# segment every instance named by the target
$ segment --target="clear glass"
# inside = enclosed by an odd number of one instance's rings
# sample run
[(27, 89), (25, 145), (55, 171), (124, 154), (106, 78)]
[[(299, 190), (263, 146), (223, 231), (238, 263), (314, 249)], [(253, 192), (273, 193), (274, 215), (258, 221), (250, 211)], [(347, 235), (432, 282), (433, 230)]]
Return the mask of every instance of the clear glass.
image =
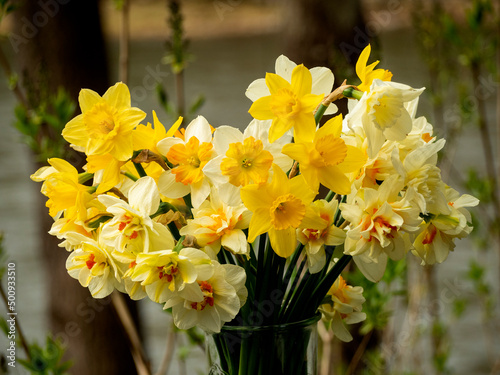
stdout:
[(206, 347), (210, 370), (208, 375), (317, 375), (317, 346), (318, 342), (317, 323), (321, 315), (317, 314), (313, 317), (299, 322), (268, 326), (224, 326), (220, 333), (206, 335)]

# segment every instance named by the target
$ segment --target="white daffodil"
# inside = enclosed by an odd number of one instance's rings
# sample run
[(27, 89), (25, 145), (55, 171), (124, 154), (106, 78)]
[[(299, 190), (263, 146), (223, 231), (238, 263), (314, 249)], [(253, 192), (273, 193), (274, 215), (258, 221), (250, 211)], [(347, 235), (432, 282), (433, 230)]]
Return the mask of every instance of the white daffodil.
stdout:
[(317, 273), (325, 266), (326, 260), (326, 256), (324, 246), (334, 246), (342, 244), (345, 239), (345, 232), (334, 225), (334, 219), (337, 211), (338, 203), (335, 199), (328, 203), (326, 200), (318, 200), (311, 203), (306, 212), (304, 218), (297, 231), (297, 238), (305, 247), (308, 263), (309, 273)]
[(157, 148), (162, 155), (166, 156), (168, 160), (174, 167), (170, 170), (163, 172), (159, 179), (158, 184), (161, 194), (168, 198), (175, 199), (191, 194), (191, 199), (192, 203), (195, 208), (200, 206), (210, 193), (210, 185), (209, 178), (204, 174), (203, 169), (209, 160), (216, 156), (216, 154), (213, 149), (212, 138), (212, 130), (210, 125), (203, 116), (199, 116), (186, 127), (184, 139), (177, 137), (168, 137), (158, 142)]
[(260, 184), (268, 181), (272, 173), (272, 163), (277, 164), (282, 170), (287, 171), (291, 168), (293, 160), (281, 152), (283, 146), (291, 141), (292, 136), (289, 132), (271, 144), (268, 140), (268, 132), (271, 125), (271, 120), (257, 120), (253, 119), (243, 133), (235, 128), (227, 126), (218, 127), (214, 133), (214, 149), (218, 156), (208, 162), (202, 171), (217, 185), (225, 202), (232, 205), (240, 204), (239, 187), (254, 183)]
[(172, 307), (172, 315), (175, 325), (180, 329), (187, 329), (197, 326), (209, 332), (219, 332), (224, 323), (231, 321), (237, 314), (246, 301), (247, 295), (247, 290), (245, 286), (246, 276), (244, 269), (238, 266), (229, 264), (221, 264), (213, 260), (214, 268), (213, 276), (206, 280), (197, 280), (197, 285), (199, 290), (203, 296), (202, 300), (187, 298), (178, 294), (178, 298), (173, 298), (165, 304), (164, 309)]
[(149, 217), (157, 211), (160, 203), (160, 195), (156, 183), (152, 177), (146, 176), (137, 180), (128, 193), (128, 203), (123, 200), (110, 195), (100, 195), (98, 199), (114, 217), (103, 226), (101, 233), (102, 239), (110, 246), (114, 246), (118, 251), (125, 252), (125, 251), (136, 254), (149, 251), (174, 247), (174, 240), (169, 230), (161, 224), (155, 222)]
[(198, 209), (192, 209), (194, 219), (188, 221), (186, 226), (182, 227), (180, 231), (180, 235), (191, 235), (195, 237), (198, 245), (201, 247), (209, 247), (213, 253), (217, 254), (220, 250), (221, 246), (235, 254), (242, 254), (247, 255), (249, 250), (246, 236), (242, 229), (248, 228), (250, 220), (251, 214), (242, 203), (237, 206), (229, 206), (222, 201), (219, 195), (217, 188), (212, 187), (210, 196), (210, 200), (206, 200)]
[[(309, 69), (312, 77), (312, 88), (311, 93), (317, 95), (322, 95), (326, 96), (330, 94), (333, 88), (334, 82), (334, 76), (330, 69), (323, 67), (316, 67)], [(275, 73), (289, 82), (292, 82), (292, 73), (297, 64), (293, 62), (286, 56), (282, 55), (277, 58), (275, 65)], [(261, 78), (252, 82), (248, 87), (245, 94), (248, 98), (254, 101), (262, 97), (269, 96), (271, 92), (266, 84), (265, 78)], [(332, 103), (324, 113), (328, 115), (336, 113), (338, 109), (336, 105)]]
[(378, 190), (367, 188), (361, 188), (353, 198), (340, 205), (343, 217), (350, 222), (347, 228), (347, 235), (345, 243), (344, 253), (351, 255), (363, 274), (371, 281), (379, 281), (384, 273), (388, 257), (394, 260), (399, 260), (403, 258), (409, 247), (409, 239), (403, 234), (416, 232), (422, 220), (419, 216), (419, 208), (410, 204), (413, 194), (411, 189), (401, 198), (400, 193), (403, 187), (402, 181), (395, 175), (383, 181)]
[(178, 253), (172, 250), (165, 250), (153, 252), (145, 254), (139, 254), (136, 259), (136, 264), (131, 276), (131, 281), (140, 282), (144, 286), (150, 299), (156, 302), (163, 303), (168, 301), (178, 295), (194, 300), (201, 301), (203, 298), (198, 286), (195, 282), (197, 280), (206, 280), (211, 277), (214, 272), (212, 262), (208, 255), (199, 249), (191, 248), (184, 248)]
[(461, 195), (455, 190), (450, 187), (446, 187), (443, 192), (448, 203), (448, 212), (428, 215), (427, 219), (421, 226), (421, 231), (414, 241), (412, 253), (422, 259), (422, 264), (433, 264), (443, 262), (448, 256), (449, 252), (454, 250), (455, 246), (454, 241), (456, 238), (460, 239), (465, 237), (474, 229), (467, 223), (471, 221), (471, 217), (466, 207), (473, 207), (479, 205), (479, 199), (467, 194)]
[(66, 232), (66, 240), (74, 246), (74, 250), (70, 254), (66, 262), (66, 267), (70, 276), (78, 280), (82, 286), (87, 287), (94, 298), (103, 298), (109, 295), (115, 289), (121, 291), (125, 291), (120, 282), (121, 276), (117, 267), (111, 255), (112, 248), (109, 247), (100, 242), (75, 232)]
[(411, 132), (413, 126), (412, 119), (413, 112), (416, 105), (413, 101), (418, 100), (418, 96), (422, 93), (424, 89), (414, 89), (409, 86), (394, 82), (382, 81), (375, 78), (369, 91), (365, 92), (361, 98), (345, 118), (350, 129), (361, 124), (366, 134), (368, 145), (367, 153), (370, 158), (374, 158), (386, 140), (401, 141)]
[(331, 324), (331, 328), (336, 337), (345, 342), (349, 342), (353, 339), (351, 334), (347, 329), (344, 324), (353, 324), (358, 323), (366, 319), (366, 314), (362, 312), (362, 305), (365, 301), (363, 294), (363, 288), (358, 286), (354, 287), (347, 284), (343, 278), (339, 276), (330, 289), (327, 296), (331, 297), (331, 301), (321, 305), (319, 309), (323, 315), (323, 319)]

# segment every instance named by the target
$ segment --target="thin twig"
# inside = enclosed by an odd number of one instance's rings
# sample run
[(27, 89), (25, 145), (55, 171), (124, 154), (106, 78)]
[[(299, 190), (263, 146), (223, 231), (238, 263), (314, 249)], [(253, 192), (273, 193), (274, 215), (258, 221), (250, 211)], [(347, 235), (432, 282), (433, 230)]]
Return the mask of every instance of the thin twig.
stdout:
[(159, 368), (155, 375), (167, 375), (173, 357), (175, 344), (177, 336), (177, 333), (175, 332), (175, 328), (172, 324), (167, 336), (167, 340), (165, 348), (165, 352), (163, 357)]
[(355, 353), (346, 371), (346, 375), (354, 374), (357, 367), (362, 357), (366, 350), (366, 348), (372, 335), (374, 331), (372, 329), (368, 334), (364, 335), (362, 340)]
[(120, 80), (127, 85), (129, 73), (129, 21), (129, 10), (130, 5), (128, 0), (123, 0), (121, 11), (121, 16), (122, 20), (120, 36), (119, 41), (120, 50), (119, 65), (119, 74)]
[[(8, 80), (12, 78), (13, 74), (8, 60), (1, 46), (0, 47), (0, 65), (1, 65)], [(25, 97), (18, 84), (16, 83), (12, 89), (13, 92), (19, 102), (25, 109), (29, 109), (29, 106), (27, 101)]]
[[(26, 354), (28, 361), (32, 362), (31, 361), (31, 357), (28, 343), (22, 330), (21, 327), (17, 313), (15, 316), (15, 323), (19, 340), (21, 343)], [(2, 285), (0, 283), (0, 293), (7, 310), (9, 310), (8, 306), (8, 299), (6, 295)]]
[(149, 368), (147, 359), (135, 325), (128, 309), (122, 295), (115, 291), (115, 292), (111, 294), (112, 303), (126, 333), (131, 347), (131, 352), (139, 375), (151, 375), (151, 372)]

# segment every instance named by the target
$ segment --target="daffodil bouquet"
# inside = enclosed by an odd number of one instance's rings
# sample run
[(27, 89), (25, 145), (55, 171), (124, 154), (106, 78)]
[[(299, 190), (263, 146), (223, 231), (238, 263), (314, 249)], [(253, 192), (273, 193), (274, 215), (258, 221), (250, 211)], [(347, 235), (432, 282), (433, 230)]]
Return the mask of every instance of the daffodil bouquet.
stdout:
[[(41, 192), (48, 197), (49, 213), (55, 220), (50, 233), (59, 238), (69, 254), (66, 264), (69, 275), (89, 289), (94, 298), (104, 298), (116, 289), (136, 300), (147, 297), (171, 310), (174, 323), (181, 330), (196, 326), (216, 334), (225, 326), (279, 326), (310, 319), (321, 313), (340, 340), (352, 339), (345, 325), (364, 320), (362, 288), (347, 285), (340, 273), (351, 260), (368, 279), (375, 282), (382, 278), (388, 259), (401, 260), (410, 252), (426, 264), (442, 263), (454, 248), (454, 239), (466, 237), (472, 230), (468, 208), (479, 203), (471, 195), (462, 195), (442, 181), (436, 157), (446, 142), (433, 136), (433, 128), (424, 117), (416, 117), (418, 99), (423, 90), (392, 82), (392, 73), (368, 64), (370, 45), (362, 53), (355, 67), (360, 83), (333, 88), (334, 75), (325, 67), (307, 68), (281, 56), (276, 60), (276, 71), (250, 84), (245, 95), (253, 102), (248, 111), (254, 119), (243, 131), (231, 126), (214, 127), (201, 115), (183, 128), (181, 117), (167, 131), (153, 111), (153, 124), (141, 124), (147, 114), (131, 105), (130, 92), (124, 83), (116, 83), (103, 96), (84, 88), (78, 97), (82, 113), (65, 125), (62, 135), (74, 149), (85, 154), (87, 162), (82, 173), (63, 159), (48, 159), (50, 166), (39, 169), (31, 179), (43, 182)], [(266, 373), (242, 368), (244, 363), (256, 363), (255, 353), (241, 343), (236, 356), (226, 347), (219, 348), (227, 355), (221, 366), (227, 374)], [(348, 115), (337, 115), (336, 99), (349, 97)], [(296, 364), (284, 374), (304, 373)], [(259, 348), (261, 355), (272, 348)], [(333, 115), (326, 121), (321, 121), (324, 115)], [(294, 353), (300, 358), (300, 345)]]

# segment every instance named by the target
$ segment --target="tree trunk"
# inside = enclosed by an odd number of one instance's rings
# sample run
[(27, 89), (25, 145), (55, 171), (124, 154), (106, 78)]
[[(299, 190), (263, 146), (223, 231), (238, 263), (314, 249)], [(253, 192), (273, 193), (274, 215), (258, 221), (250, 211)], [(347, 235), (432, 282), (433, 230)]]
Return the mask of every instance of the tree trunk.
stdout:
[[(54, 93), (62, 86), (76, 102), (80, 88), (91, 88), (102, 95), (109, 85), (107, 63), (102, 32), (100, 24), (97, 0), (39, 0), (18, 2), (18, 9), (14, 12), (15, 20), (14, 31), (8, 36), (18, 61), (17, 65), (30, 105), (35, 106), (43, 95)], [(89, 292), (67, 274), (65, 264), (68, 253), (57, 246), (59, 240), (46, 234), (53, 222), (45, 207), (41, 210), (42, 234), (40, 248), (42, 252), (49, 279), (49, 321), (51, 333), (67, 346), (67, 359), (73, 360), (73, 366), (70, 371), (72, 375), (137, 374), (125, 336), (113, 308), (110, 298), (99, 300), (93, 299)], [(68, 160), (79, 169), (85, 162), (85, 155), (72, 153)]]

